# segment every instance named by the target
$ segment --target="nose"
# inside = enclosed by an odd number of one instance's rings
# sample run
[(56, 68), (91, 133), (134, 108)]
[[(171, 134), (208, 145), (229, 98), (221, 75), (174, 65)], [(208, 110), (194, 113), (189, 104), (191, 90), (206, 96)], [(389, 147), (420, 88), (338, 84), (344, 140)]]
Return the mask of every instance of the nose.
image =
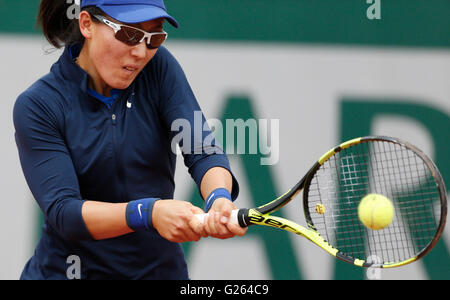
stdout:
[(146, 40), (143, 41), (135, 46), (134, 45), (131, 49), (131, 55), (138, 58), (145, 58), (147, 53)]

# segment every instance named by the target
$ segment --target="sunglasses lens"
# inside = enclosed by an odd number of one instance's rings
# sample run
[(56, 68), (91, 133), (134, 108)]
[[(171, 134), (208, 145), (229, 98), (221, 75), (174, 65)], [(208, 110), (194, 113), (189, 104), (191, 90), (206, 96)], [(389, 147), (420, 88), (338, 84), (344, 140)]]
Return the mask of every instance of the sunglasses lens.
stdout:
[[(134, 28), (126, 26), (121, 26), (121, 29), (116, 33), (115, 37), (120, 41), (128, 45), (133, 46), (138, 44), (144, 37), (144, 32)], [(159, 47), (166, 40), (167, 34), (165, 33), (152, 34), (149, 45), (146, 41), (148, 49), (154, 49)]]
[(118, 31), (117, 32), (115, 37), (119, 40), (130, 46), (137, 45), (142, 39), (144, 35), (144, 33), (140, 31), (130, 27), (122, 26), (120, 30)]
[(156, 34), (152, 35), (150, 42), (150, 44), (147, 44), (147, 47), (151, 49), (154, 49), (160, 47), (162, 43), (166, 40), (167, 34), (163, 33), (159, 33), (161, 34)]

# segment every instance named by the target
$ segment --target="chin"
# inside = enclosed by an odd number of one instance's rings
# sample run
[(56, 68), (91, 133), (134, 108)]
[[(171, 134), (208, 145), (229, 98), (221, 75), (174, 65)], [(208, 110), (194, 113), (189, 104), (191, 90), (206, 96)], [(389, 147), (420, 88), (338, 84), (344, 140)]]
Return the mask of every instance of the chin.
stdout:
[(114, 81), (114, 83), (110, 85), (110, 87), (116, 89), (123, 90), (129, 87), (133, 81), (134, 79), (133, 77), (133, 80), (126, 80)]

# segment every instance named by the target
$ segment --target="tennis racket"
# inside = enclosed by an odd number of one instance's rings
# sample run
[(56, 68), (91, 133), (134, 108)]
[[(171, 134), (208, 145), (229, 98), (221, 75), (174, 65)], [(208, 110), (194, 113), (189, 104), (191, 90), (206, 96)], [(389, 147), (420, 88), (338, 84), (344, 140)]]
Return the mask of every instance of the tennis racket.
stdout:
[[(343, 143), (324, 154), (292, 189), (278, 198), (262, 206), (254, 208), (234, 210), (229, 220), (243, 227), (258, 225), (273, 227), (291, 232), (306, 238), (338, 259), (356, 266), (387, 268), (402, 266), (417, 260), (427, 254), (437, 243), (445, 226), (447, 211), (447, 195), (442, 177), (436, 166), (424, 153), (414, 146), (396, 138), (381, 136), (370, 136), (353, 139)], [(389, 226), (380, 230), (372, 230), (364, 226), (358, 218), (358, 205), (362, 198), (371, 193), (382, 194), (393, 202), (394, 216)], [(303, 188), (303, 207), (307, 228), (303, 227), (292, 221), (271, 215), (296, 197)], [(196, 215), (201, 221), (208, 214)]]

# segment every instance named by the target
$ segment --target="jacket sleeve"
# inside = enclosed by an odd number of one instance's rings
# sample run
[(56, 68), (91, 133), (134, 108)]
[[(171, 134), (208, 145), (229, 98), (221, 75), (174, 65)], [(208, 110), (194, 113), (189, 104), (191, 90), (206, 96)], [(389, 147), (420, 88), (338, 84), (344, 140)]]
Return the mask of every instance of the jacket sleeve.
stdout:
[(233, 200), (237, 199), (239, 192), (239, 185), (230, 167), (229, 161), (221, 146), (217, 142), (209, 127), (193, 92), (181, 67), (174, 57), (163, 47), (158, 49), (157, 67), (157, 72), (160, 77), (161, 102), (162, 116), (170, 131), (172, 141), (178, 142), (186, 165), (192, 178), (193, 178), (199, 189), (201, 181), (204, 175), (210, 168), (217, 167), (222, 167), (228, 170), (232, 177), (233, 182), (231, 195)]
[(45, 101), (44, 96), (35, 96), (25, 92), (16, 101), (13, 112), (13, 118), (15, 129), (15, 137), (24, 176), (33, 195), (44, 214), (46, 223), (67, 240), (88, 240), (92, 239), (84, 223), (81, 212), (83, 201), (80, 194), (77, 176), (70, 156), (60, 129), (61, 119), (55, 108)]

